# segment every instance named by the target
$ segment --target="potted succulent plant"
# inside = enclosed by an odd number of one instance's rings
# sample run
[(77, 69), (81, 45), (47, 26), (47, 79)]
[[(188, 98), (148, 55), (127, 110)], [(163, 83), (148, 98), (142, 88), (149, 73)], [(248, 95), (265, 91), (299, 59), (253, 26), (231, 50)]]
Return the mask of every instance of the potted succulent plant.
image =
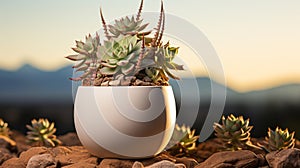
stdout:
[(114, 24), (108, 25), (103, 16), (101, 8), (100, 12), (105, 39), (102, 43), (98, 34), (96, 33), (95, 37), (88, 35), (85, 42), (80, 41), (76, 41), (76, 47), (72, 49), (78, 54), (68, 56), (65, 58), (80, 62), (72, 67), (77, 71), (82, 71), (81, 75), (70, 79), (77, 81), (82, 81), (82, 86), (78, 87), (74, 107), (74, 116), (76, 131), (83, 145), (93, 154), (99, 157), (106, 158), (142, 158), (155, 156), (163, 150), (170, 140), (175, 124), (176, 110), (174, 97), (172, 89), (168, 82), (169, 78), (180, 79), (172, 74), (170, 70), (183, 70), (183, 66), (173, 62), (174, 57), (178, 54), (178, 47), (171, 47), (169, 43), (163, 44), (162, 40), (165, 24), (165, 14), (162, 2), (158, 24), (154, 31), (144, 31), (148, 25), (143, 23), (141, 16), (143, 5), (143, 0), (136, 16), (126, 17), (116, 20)]

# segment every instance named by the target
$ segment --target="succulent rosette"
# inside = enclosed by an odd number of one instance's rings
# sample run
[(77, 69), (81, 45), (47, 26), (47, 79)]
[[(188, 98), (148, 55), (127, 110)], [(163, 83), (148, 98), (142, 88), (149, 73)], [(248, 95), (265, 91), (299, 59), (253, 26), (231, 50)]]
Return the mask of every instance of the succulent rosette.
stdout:
[(295, 140), (294, 136), (295, 132), (290, 133), (288, 130), (289, 129), (282, 130), (282, 129), (278, 127), (274, 130), (273, 130), (269, 128), (267, 137), (265, 137), (266, 143), (265, 145), (258, 144), (267, 151), (269, 152), (286, 149), (293, 148), (294, 148), (295, 144)]
[(26, 125), (26, 126), (29, 130), (27, 133), (27, 137), (30, 143), (36, 142), (37, 143), (40, 145), (45, 146), (49, 146), (54, 147), (61, 144), (61, 141), (57, 139), (55, 134), (56, 130), (55, 126), (54, 128), (54, 123), (50, 123), (47, 119), (40, 119), (38, 120), (34, 119), (31, 121), (31, 125)]
[(218, 138), (222, 140), (226, 149), (229, 150), (239, 150), (245, 148), (246, 144), (250, 144), (250, 132), (252, 129), (254, 127), (249, 125), (249, 119), (245, 120), (244, 120), (243, 116), (235, 117), (234, 115), (230, 115), (226, 119), (224, 115), (222, 118), (222, 124), (215, 123), (214, 126), (215, 134)]
[(100, 73), (106, 75), (113, 75), (121, 73), (125, 75), (128, 75), (133, 73), (135, 66), (136, 63), (138, 59), (141, 47), (141, 42), (138, 42), (138, 40), (137, 36), (132, 36), (128, 35), (130, 36), (120, 36), (116, 39), (114, 39), (110, 41), (105, 41), (103, 46), (99, 47), (98, 50), (98, 58), (101, 58), (102, 62), (101, 65), (104, 66), (100, 69)]

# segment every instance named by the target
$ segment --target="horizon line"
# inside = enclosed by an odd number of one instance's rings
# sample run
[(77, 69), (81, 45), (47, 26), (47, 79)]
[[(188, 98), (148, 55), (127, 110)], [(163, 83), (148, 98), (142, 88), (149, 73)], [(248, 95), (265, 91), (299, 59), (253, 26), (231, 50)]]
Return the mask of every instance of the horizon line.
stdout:
[[(217, 79), (214, 79), (208, 76), (203, 74), (199, 75), (196, 74), (195, 77), (200, 78), (207, 78), (230, 89), (231, 89), (239, 93), (243, 93), (260, 91), (267, 90), (274, 88), (277, 88), (282, 86), (291, 85), (300, 85), (300, 81), (284, 82), (279, 82), (283, 80), (276, 79), (263, 82), (265, 83), (269, 83), (268, 85), (262, 86), (261, 87), (257, 86), (251, 89), (238, 89), (239, 87), (234, 85), (239, 85), (233, 83), (238, 83), (233, 81), (235, 80), (226, 78), (226, 82), (227, 81), (225, 84), (221, 84)], [(70, 69), (73, 64), (72, 63), (61, 65), (63, 66), (57, 66), (57, 68), (44, 68), (34, 65), (30, 63), (24, 63), (22, 64), (16, 68), (8, 68), (0, 67), (0, 71), (15, 72), (16, 72), (26, 66), (29, 66), (37, 70), (44, 72), (55, 72), (68, 67), (69, 67)], [(180, 78), (187, 79), (192, 78), (192, 76), (183, 76)]]

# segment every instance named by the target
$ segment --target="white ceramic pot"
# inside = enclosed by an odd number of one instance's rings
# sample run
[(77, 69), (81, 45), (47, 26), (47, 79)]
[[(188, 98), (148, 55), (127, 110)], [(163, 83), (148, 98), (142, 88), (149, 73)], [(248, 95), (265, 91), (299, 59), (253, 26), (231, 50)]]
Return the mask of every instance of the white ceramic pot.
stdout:
[(97, 87), (79, 86), (77, 93), (74, 108), (74, 117), (76, 130), (80, 140), (89, 152), (101, 158), (145, 158), (154, 156), (162, 152), (168, 143), (173, 132), (176, 118), (176, 113), (175, 100), (171, 86), (130, 86), (108, 87)]

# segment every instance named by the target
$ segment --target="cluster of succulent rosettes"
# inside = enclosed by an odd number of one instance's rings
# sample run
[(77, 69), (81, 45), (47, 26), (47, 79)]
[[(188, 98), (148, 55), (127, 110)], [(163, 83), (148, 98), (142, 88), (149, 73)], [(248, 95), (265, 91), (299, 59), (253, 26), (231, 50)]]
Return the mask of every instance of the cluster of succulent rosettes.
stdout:
[(281, 128), (277, 127), (273, 132), (273, 130), (269, 128), (268, 132), (268, 136), (264, 139), (266, 140), (266, 145), (264, 145), (258, 144), (267, 151), (270, 152), (278, 150), (293, 148), (294, 148), (295, 144), (295, 141), (294, 136), (295, 132), (289, 133), (288, 129), (282, 130)]
[(216, 123), (214, 125), (215, 135), (220, 139), (221, 139), (224, 144), (224, 150), (239, 150), (244, 149), (248, 147), (252, 144), (250, 140), (250, 131), (252, 130), (253, 126), (249, 126), (249, 119), (245, 120), (244, 120), (243, 116), (236, 117), (232, 114), (226, 118), (223, 115), (222, 119), (222, 124)]
[(169, 153), (174, 156), (180, 157), (181, 156), (186, 156), (192, 154), (194, 150), (195, 152), (196, 146), (196, 141), (198, 140), (199, 136), (195, 136), (195, 130), (191, 130), (191, 128), (184, 125), (181, 126), (181, 127), (177, 124), (176, 123), (175, 128), (173, 134), (169, 143), (166, 148), (167, 148)]
[(54, 135), (56, 131), (56, 128), (54, 127), (54, 123), (50, 123), (47, 119), (40, 119), (38, 120), (34, 119), (31, 121), (31, 125), (26, 125), (26, 126), (29, 130), (27, 133), (27, 137), (30, 143), (36, 143), (40, 146), (49, 146), (54, 147), (61, 144), (61, 141), (56, 138), (56, 135)]
[[(152, 31), (143, 32), (149, 24), (148, 23), (144, 24), (141, 18), (141, 14), (143, 6), (143, 0), (136, 16), (129, 17), (125, 17), (115, 21), (115, 23), (111, 25), (107, 25), (101, 10), (100, 13), (106, 39), (101, 45), (99, 36), (96, 34), (95, 38), (88, 36), (86, 43), (76, 41), (78, 47), (72, 50), (80, 54), (68, 56), (67, 58), (73, 61), (80, 61), (79, 64), (75, 65), (76, 71), (85, 71), (82, 76), (72, 79), (76, 81), (83, 80), (83, 85), (106, 86), (135, 86), (142, 85), (146, 86), (151, 85), (168, 85), (169, 77), (176, 79), (180, 79), (172, 74), (170, 70), (183, 70), (183, 66), (173, 62), (173, 60), (178, 53), (178, 47), (171, 47), (168, 41), (164, 46), (162, 40), (164, 31), (165, 21), (165, 15), (163, 6), (163, 2), (161, 6), (161, 10), (158, 23), (153, 37), (149, 37)], [(93, 44), (88, 47), (82, 47), (87, 44)]]

